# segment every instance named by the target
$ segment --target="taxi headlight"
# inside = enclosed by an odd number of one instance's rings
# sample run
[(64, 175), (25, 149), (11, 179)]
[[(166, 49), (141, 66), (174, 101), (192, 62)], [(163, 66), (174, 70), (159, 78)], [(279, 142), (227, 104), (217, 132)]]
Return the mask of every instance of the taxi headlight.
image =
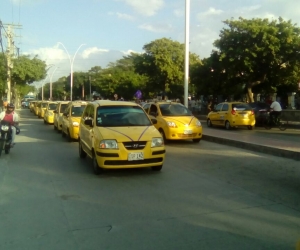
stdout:
[(176, 128), (178, 126), (173, 122), (167, 121), (167, 125), (170, 127)]
[(9, 130), (9, 126), (5, 125), (2, 125), (1, 128), (2, 131), (8, 131)]
[(160, 147), (164, 145), (164, 143), (163, 138), (159, 138), (161, 137), (157, 138), (153, 138), (152, 141), (151, 145), (152, 149), (154, 147)]
[(198, 119), (196, 122), (196, 126), (199, 127), (201, 127), (202, 126), (200, 121)]
[(73, 122), (73, 126), (76, 127), (80, 126), (79, 125), (79, 123), (77, 122)]
[(99, 145), (100, 148), (103, 149), (118, 149), (118, 145), (116, 140), (102, 140)]

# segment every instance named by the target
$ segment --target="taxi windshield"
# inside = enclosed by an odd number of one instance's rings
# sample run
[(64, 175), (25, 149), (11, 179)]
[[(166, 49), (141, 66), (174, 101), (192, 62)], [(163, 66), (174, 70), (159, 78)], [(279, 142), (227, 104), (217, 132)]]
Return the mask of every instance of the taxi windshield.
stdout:
[(82, 105), (80, 106), (73, 106), (71, 110), (71, 116), (74, 117), (81, 117), (82, 114), (86, 106), (87, 105)]
[(148, 117), (140, 106), (104, 106), (98, 108), (97, 112), (96, 125), (100, 127), (117, 127), (138, 126), (148, 126), (152, 125), (152, 124)]
[(63, 113), (66, 108), (67, 108), (68, 104), (61, 104), (60, 109), (60, 113)]
[(174, 104), (160, 104), (159, 106), (163, 117), (164, 116), (192, 116), (192, 115), (191, 111), (184, 106), (184, 105), (176, 103), (172, 103)]
[(53, 103), (51, 104), (49, 104), (48, 109), (49, 110), (55, 110), (57, 106), (57, 104)]

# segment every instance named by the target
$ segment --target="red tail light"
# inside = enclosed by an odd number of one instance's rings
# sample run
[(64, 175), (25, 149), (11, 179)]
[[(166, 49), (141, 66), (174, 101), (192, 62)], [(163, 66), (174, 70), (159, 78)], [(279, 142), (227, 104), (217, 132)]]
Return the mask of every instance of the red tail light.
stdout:
[(232, 115), (235, 115), (236, 113), (235, 109), (234, 111), (233, 109), (231, 112)]

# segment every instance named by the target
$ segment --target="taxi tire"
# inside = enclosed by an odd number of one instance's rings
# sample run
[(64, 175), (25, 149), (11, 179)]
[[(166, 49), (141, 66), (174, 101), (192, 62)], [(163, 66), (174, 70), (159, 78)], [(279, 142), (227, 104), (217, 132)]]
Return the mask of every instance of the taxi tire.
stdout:
[(213, 126), (210, 119), (207, 119), (207, 126), (209, 127), (213, 127)]
[(79, 141), (79, 157), (83, 159), (86, 158), (87, 154), (82, 148), (80, 138)]
[(253, 126), (249, 125), (247, 126), (248, 130), (253, 130)]
[(47, 124), (46, 120), (44, 120), (44, 124)]
[(152, 171), (161, 171), (161, 170), (163, 166), (162, 164), (161, 166), (159, 166), (151, 167)]
[(93, 159), (92, 157), (93, 167), (94, 173), (95, 175), (99, 175), (103, 173), (103, 169), (98, 166), (100, 165), (98, 165), (96, 157), (94, 151), (93, 153)]
[(228, 130), (232, 129), (231, 128), (230, 122), (228, 121), (226, 121), (225, 124), (225, 128)]
[(62, 137), (66, 137), (66, 135), (62, 129), (61, 131)]
[(201, 140), (201, 138), (195, 138), (197, 139), (193, 139), (191, 140), (195, 143), (199, 143)]
[(67, 138), (68, 142), (72, 142), (73, 140), (71, 136), (70, 137), (70, 133), (68, 129), (67, 132)]
[(163, 129), (159, 129), (159, 131), (162, 137), (163, 137), (164, 143), (165, 144), (167, 144), (167, 140), (164, 132)]

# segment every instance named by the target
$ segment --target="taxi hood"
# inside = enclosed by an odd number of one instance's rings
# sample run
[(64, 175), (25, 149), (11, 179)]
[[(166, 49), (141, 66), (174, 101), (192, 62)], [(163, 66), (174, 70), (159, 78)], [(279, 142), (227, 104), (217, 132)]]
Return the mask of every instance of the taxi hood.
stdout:
[(176, 124), (177, 126), (181, 126), (190, 125), (194, 124), (198, 119), (196, 117), (192, 116), (164, 116), (164, 120), (171, 122), (177, 123)]
[(150, 141), (155, 137), (161, 137), (160, 133), (158, 132), (156, 128), (152, 125), (153, 126), (144, 126), (122, 127), (97, 127), (95, 130), (99, 133), (100, 133), (102, 138), (105, 139), (115, 139), (119, 142), (132, 141)]

